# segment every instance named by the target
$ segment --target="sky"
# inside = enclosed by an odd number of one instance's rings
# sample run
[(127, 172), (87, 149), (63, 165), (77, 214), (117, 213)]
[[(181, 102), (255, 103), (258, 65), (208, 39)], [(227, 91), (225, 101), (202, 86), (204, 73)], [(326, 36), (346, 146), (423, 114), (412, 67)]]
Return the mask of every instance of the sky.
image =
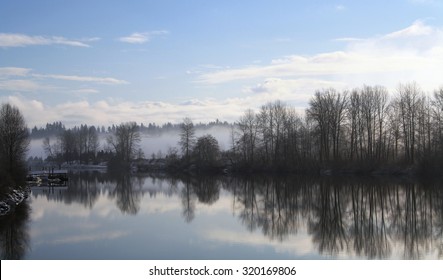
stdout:
[(29, 127), (40, 126), (60, 120), (68, 127), (81, 124), (106, 125), (132, 121), (139, 123), (177, 123), (187, 116), (195, 122), (207, 122), (217, 120), (235, 122), (249, 108), (256, 110), (268, 102), (279, 100), (302, 111), (308, 104), (315, 91), (332, 87), (338, 90), (348, 90), (365, 85), (383, 85), (393, 94), (400, 83), (417, 82), (424, 92), (430, 94), (443, 85), (443, 0), (337, 1), (247, 0), (239, 1), (175, 0), (150, 1), (84, 0), (68, 1), (46, 0), (35, 1), (13, 0), (0, 0), (0, 103), (12, 103), (21, 110)]

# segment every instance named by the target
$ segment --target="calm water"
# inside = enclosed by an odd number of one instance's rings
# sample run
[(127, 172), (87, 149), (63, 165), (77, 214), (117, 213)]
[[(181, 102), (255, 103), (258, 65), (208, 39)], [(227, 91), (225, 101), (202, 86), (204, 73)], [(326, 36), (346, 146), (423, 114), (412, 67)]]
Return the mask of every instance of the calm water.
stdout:
[(1, 259), (257, 259), (443, 259), (443, 183), (422, 183), (381, 179), (340, 179), (324, 178), (320, 180), (292, 177), (279, 178), (267, 177), (239, 178), (222, 177), (182, 178), (161, 178), (130, 176), (113, 176), (96, 173), (72, 174), (69, 188), (34, 188), (27, 204), (22, 206), (13, 217), (3, 221), (0, 227)]

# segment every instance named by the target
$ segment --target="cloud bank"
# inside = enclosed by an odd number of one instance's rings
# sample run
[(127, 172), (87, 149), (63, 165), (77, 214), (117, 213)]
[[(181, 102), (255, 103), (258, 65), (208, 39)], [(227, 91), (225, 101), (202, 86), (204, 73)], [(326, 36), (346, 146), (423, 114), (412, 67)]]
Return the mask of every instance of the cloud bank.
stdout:
[[(23, 111), (30, 126), (61, 120), (69, 126), (85, 123), (99, 125), (105, 125), (129, 121), (148, 123), (180, 122), (184, 117), (191, 117), (195, 122), (219, 120), (236, 121), (247, 108), (258, 108), (265, 103), (276, 100), (282, 100), (301, 110), (306, 107), (315, 90), (323, 88), (333, 87), (339, 90), (359, 87), (364, 84), (385, 86), (393, 93), (399, 83), (416, 81), (425, 91), (431, 92), (443, 85), (443, 28), (429, 25), (422, 21), (417, 21), (406, 28), (389, 33), (368, 38), (338, 38), (334, 40), (343, 46), (335, 51), (306, 55), (295, 54), (276, 58), (269, 62), (242, 67), (197, 67), (199, 71), (193, 71), (187, 74), (195, 88), (207, 87), (216, 91), (226, 85), (239, 93), (233, 97), (205, 98), (190, 98), (179, 103), (146, 101), (128, 101), (122, 102), (104, 98), (93, 101), (83, 100), (75, 102), (71, 101), (51, 106), (36, 97), (32, 98), (26, 97), (26, 93), (44, 89), (41, 80), (47, 81), (51, 79), (83, 83), (79, 88), (70, 88), (71, 92), (84, 95), (102, 92), (95, 85), (115, 86), (129, 84), (125, 80), (109, 77), (98, 77), (34, 73), (33, 69), (14, 67), (0, 67), (0, 90), (15, 93), (4, 96), (1, 101), (14, 103)], [(141, 36), (129, 36), (125, 39), (127, 43), (139, 44), (147, 42), (152, 34), (140, 32)]]
[(278, 78), (285, 78), (298, 79), (302, 78), (317, 79), (324, 81), (346, 83), (351, 87), (361, 85), (361, 83), (378, 83), (391, 87), (400, 82), (404, 81), (417, 80), (427, 91), (437, 87), (442, 84), (443, 68), (443, 29), (427, 25), (422, 21), (416, 21), (410, 26), (404, 29), (387, 34), (370, 38), (339, 38), (335, 40), (345, 44), (343, 50), (317, 54), (309, 56), (297, 55), (292, 55), (272, 60), (269, 64), (234, 68), (202, 73), (196, 79), (196, 83), (212, 85), (228, 83), (236, 81), (245, 81), (257, 79)]

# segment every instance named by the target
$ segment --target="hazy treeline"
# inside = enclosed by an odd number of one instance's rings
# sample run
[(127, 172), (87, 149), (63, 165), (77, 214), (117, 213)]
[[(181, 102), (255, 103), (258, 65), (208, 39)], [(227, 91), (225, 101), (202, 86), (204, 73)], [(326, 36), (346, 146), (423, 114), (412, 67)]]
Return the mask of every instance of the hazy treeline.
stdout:
[(54, 140), (49, 137), (46, 137), (43, 142), (43, 147), (47, 156), (47, 160), (56, 162), (60, 164), (64, 162), (70, 163), (76, 161), (88, 163), (97, 159), (100, 146), (98, 132), (94, 126), (89, 127), (86, 125), (82, 125), (79, 127), (75, 127), (72, 129), (61, 129)]
[[(55, 137), (67, 130), (77, 130), (85, 125), (93, 129), (99, 134), (106, 135), (115, 133), (119, 125), (114, 124), (106, 127), (103, 125), (89, 125), (85, 124), (71, 128), (67, 128), (62, 122), (59, 121), (51, 123), (47, 123), (44, 127), (37, 128), (39, 127), (35, 126), (30, 130), (30, 137), (35, 139), (40, 138), (51, 137)], [(181, 128), (181, 124), (174, 124), (170, 122), (161, 125), (154, 123), (148, 123), (146, 126), (144, 123), (136, 124), (138, 131), (143, 134), (154, 135), (158, 135), (172, 131), (177, 131)], [(214, 126), (218, 126), (223, 125), (227, 126), (230, 125), (226, 122), (221, 122), (218, 120), (212, 122), (206, 123), (199, 123), (194, 126), (198, 129), (208, 129)]]
[(423, 166), (431, 165), (436, 168), (440, 168), (443, 157), (443, 88), (428, 96), (414, 83), (400, 85), (391, 96), (385, 87), (377, 86), (366, 86), (348, 91), (338, 91), (332, 88), (317, 91), (311, 99), (304, 115), (298, 113), (292, 108), (279, 101), (265, 104), (256, 112), (248, 109), (239, 120), (237, 132), (233, 134), (232, 140), (233, 144), (232, 155), (241, 167), (274, 169), (299, 170), (334, 167), (371, 169), (377, 166), (394, 164), (411, 166), (419, 163)]
[[(180, 133), (177, 142), (181, 150), (170, 148), (165, 157), (167, 166), (174, 170), (183, 170), (213, 168), (217, 169), (231, 167), (238, 170), (266, 170), (292, 172), (314, 172), (333, 169), (342, 172), (383, 172), (388, 173), (416, 171), (439, 171), (443, 166), (443, 88), (437, 90), (431, 95), (426, 95), (416, 83), (399, 84), (396, 92), (389, 94), (386, 88), (379, 86), (365, 86), (351, 90), (338, 91), (332, 88), (316, 91), (303, 114), (280, 101), (269, 102), (256, 111), (248, 109), (234, 126), (217, 121), (209, 124), (193, 124), (191, 119), (185, 118), (181, 124), (173, 125), (169, 123), (160, 127), (154, 124), (146, 126), (132, 122), (112, 126), (107, 129), (84, 125), (67, 129), (59, 122), (47, 126), (46, 131), (59, 131), (55, 143), (50, 143), (50, 137), (46, 137), (44, 144), (47, 155), (59, 162), (96, 162), (113, 160), (117, 162), (129, 163), (144, 156), (139, 144), (142, 132), (176, 130)], [(217, 140), (211, 135), (196, 137), (196, 130), (200, 128), (208, 128), (219, 125), (231, 127), (231, 149), (224, 151), (220, 150)], [(106, 147), (99, 145), (99, 136), (104, 134), (108, 143)]]

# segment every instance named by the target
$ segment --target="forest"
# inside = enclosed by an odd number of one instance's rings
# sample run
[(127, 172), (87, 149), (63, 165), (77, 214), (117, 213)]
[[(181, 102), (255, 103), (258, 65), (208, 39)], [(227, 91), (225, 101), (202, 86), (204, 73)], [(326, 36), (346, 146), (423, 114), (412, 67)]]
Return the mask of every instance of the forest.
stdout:
[[(426, 94), (417, 83), (400, 84), (392, 94), (385, 87), (364, 85), (360, 88), (340, 91), (333, 88), (317, 90), (312, 97), (305, 111), (301, 112), (281, 101), (270, 102), (255, 110), (248, 108), (235, 124), (217, 121), (212, 123), (194, 125), (190, 118), (185, 118), (181, 124), (168, 124), (160, 126), (151, 123), (147, 126), (130, 122), (106, 128), (83, 125), (66, 130), (61, 123), (48, 124), (45, 129), (32, 129), (31, 135), (48, 135), (55, 132), (56, 138), (53, 144), (49, 136), (44, 139), (44, 148), (49, 159), (58, 162), (123, 162), (129, 165), (146, 158), (139, 145), (142, 133), (159, 133), (170, 130), (179, 130), (178, 149), (172, 147), (162, 157), (162, 168), (176, 171), (191, 170), (229, 170), (243, 172), (269, 171), (274, 172), (319, 173), (359, 173), (402, 174), (430, 172), (437, 173), (442, 169), (443, 155), (443, 88), (434, 91), (432, 95)], [(230, 144), (228, 149), (221, 150), (216, 138), (208, 134), (196, 138), (196, 128), (222, 125), (230, 128)], [(106, 137), (106, 147), (100, 147), (98, 139), (100, 134)], [(144, 164), (143, 170), (158, 169), (158, 166)]]
[(246, 167), (266, 169), (298, 171), (317, 170), (340, 170), (344, 172), (372, 171), (392, 173), (413, 169), (417, 171), (441, 170), (443, 155), (443, 88), (435, 91), (432, 96), (425, 94), (416, 83), (399, 84), (395, 93), (389, 94), (387, 89), (381, 86), (365, 86), (352, 90), (338, 91), (332, 88), (315, 91), (304, 114), (300, 114), (290, 107), (279, 101), (263, 105), (258, 112), (247, 110), (237, 123), (238, 131), (233, 148), (233, 153), (237, 160)]

